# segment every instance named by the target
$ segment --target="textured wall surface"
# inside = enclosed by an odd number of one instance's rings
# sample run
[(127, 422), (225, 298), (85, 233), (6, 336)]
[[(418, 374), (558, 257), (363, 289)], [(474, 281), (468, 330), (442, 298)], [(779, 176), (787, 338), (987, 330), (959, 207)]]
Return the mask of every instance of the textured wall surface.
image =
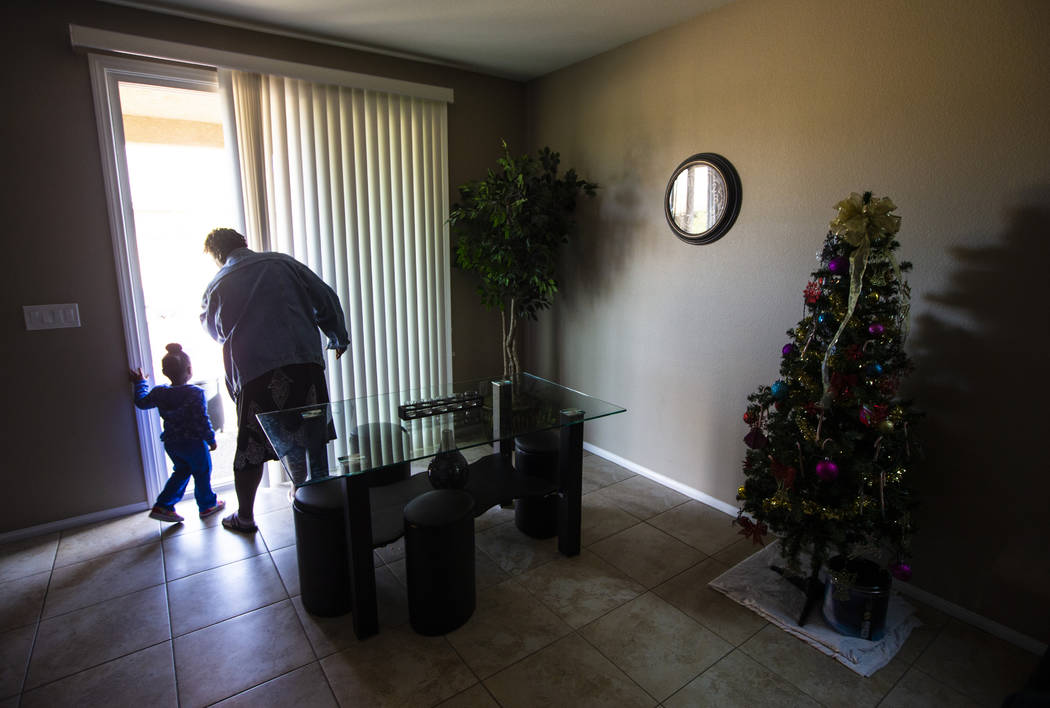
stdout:
[[(1049, 418), (1041, 399), (1047, 365), (1048, 321), (1043, 297), (1050, 217), (1050, 131), (1044, 118), (1050, 108), (1050, 48), (1045, 41), (1050, 5), (1036, 1), (881, 3), (829, 0), (742, 0), (529, 84), (530, 143), (550, 146), (585, 177), (601, 184), (600, 197), (582, 208), (583, 234), (566, 252), (560, 298), (531, 333), (528, 367), (626, 406), (630, 412), (590, 425), (587, 440), (624, 458), (733, 505), (741, 481), (746, 395), (777, 377), (784, 335), (802, 316), (802, 294), (838, 200), (865, 189), (894, 198), (903, 219), (900, 257), (913, 262), (913, 327), (908, 350), (918, 368), (905, 389), (929, 415), (922, 428), (928, 456), (914, 475), (923, 500), (916, 546), (916, 585), (1044, 641), (1050, 639), (1050, 568), (1047, 464), (1040, 450)], [(743, 179), (743, 205), (735, 226), (722, 240), (707, 246), (687, 246), (672, 235), (661, 212), (664, 189), (675, 165), (696, 152), (718, 152), (732, 161)]]

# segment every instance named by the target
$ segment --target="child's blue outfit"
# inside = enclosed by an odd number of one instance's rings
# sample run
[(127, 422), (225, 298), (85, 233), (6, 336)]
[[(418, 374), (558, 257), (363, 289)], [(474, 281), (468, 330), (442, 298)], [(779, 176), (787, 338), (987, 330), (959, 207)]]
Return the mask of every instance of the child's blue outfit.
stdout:
[(182, 498), (191, 476), (194, 480), (194, 494), (199, 510), (203, 512), (215, 506), (217, 498), (210, 485), (211, 459), (209, 447), (215, 444), (214, 432), (208, 416), (204, 391), (199, 387), (189, 384), (173, 386), (159, 385), (151, 389), (146, 379), (136, 382), (134, 402), (139, 409), (158, 408), (163, 424), (163, 431), (160, 436), (166, 452), (173, 462), (173, 472), (157, 499), (155, 506), (171, 511)]

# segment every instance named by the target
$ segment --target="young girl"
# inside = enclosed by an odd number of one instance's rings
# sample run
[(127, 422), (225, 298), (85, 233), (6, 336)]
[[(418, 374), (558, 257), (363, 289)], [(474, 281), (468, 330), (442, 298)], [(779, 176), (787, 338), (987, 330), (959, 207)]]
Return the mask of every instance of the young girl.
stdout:
[(191, 475), (194, 480), (194, 495), (202, 519), (219, 512), (225, 508), (225, 502), (217, 499), (210, 486), (211, 459), (209, 450), (216, 450), (215, 436), (207, 412), (204, 390), (188, 383), (192, 370), (189, 358), (178, 343), (167, 344), (167, 353), (162, 360), (162, 373), (171, 380), (172, 386), (158, 385), (151, 390), (141, 369), (130, 372), (136, 388), (134, 402), (139, 409), (158, 408), (164, 427), (160, 437), (173, 464), (173, 472), (157, 499), (150, 513), (151, 518), (168, 522), (180, 522), (185, 519), (174, 511), (175, 504), (181, 500)]

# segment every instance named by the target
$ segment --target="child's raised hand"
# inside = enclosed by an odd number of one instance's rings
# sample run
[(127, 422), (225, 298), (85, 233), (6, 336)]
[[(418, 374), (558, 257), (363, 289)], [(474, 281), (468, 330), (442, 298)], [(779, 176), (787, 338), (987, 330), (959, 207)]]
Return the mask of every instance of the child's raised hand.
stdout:
[(211, 442), (208, 444), (210, 451), (214, 451), (217, 449), (217, 445), (215, 442)]
[(129, 369), (129, 378), (132, 383), (137, 383), (140, 381), (146, 380), (146, 376), (143, 371), (141, 367), (134, 370)]

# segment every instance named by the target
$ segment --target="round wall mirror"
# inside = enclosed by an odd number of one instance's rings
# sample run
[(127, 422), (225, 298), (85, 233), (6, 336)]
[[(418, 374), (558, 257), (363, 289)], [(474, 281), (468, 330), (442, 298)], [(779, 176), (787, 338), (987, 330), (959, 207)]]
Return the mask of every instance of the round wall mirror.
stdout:
[(739, 212), (741, 201), (741, 186), (739, 176), (731, 163), (722, 156), (712, 153), (699, 153), (683, 161), (674, 171), (666, 189), (664, 204), (666, 217), (674, 233), (682, 240), (692, 244), (708, 244), (722, 237), (733, 226)]

